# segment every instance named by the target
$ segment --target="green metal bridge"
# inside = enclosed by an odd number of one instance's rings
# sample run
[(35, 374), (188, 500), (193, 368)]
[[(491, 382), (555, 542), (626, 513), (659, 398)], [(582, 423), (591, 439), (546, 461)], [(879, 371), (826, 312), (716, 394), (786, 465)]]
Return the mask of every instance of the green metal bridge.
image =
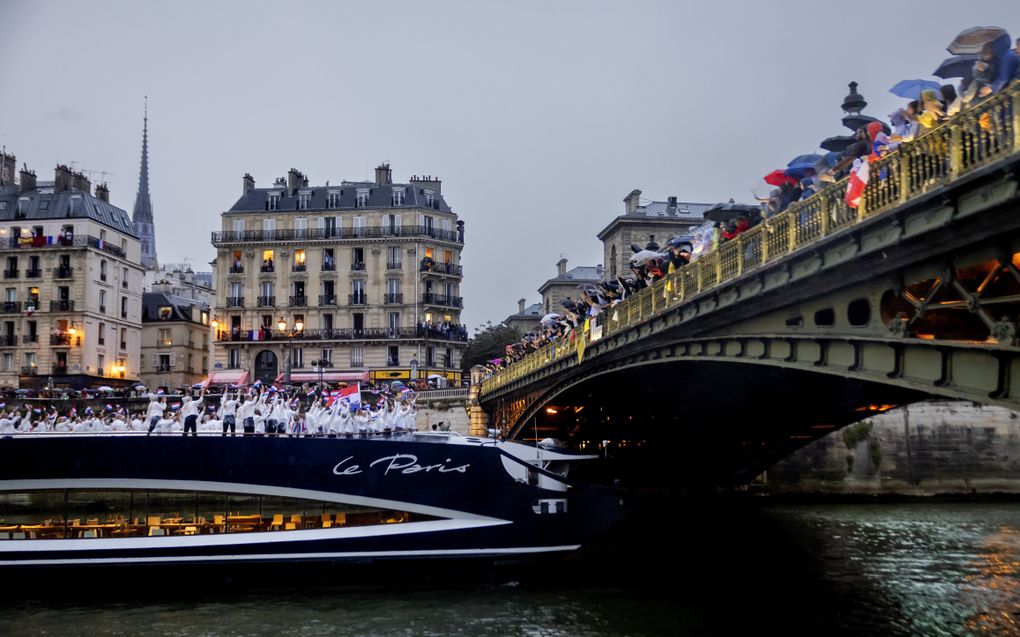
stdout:
[(902, 404), (939, 396), (1020, 409), (1020, 193), (1020, 85), (1015, 84), (872, 164), (861, 206), (855, 209), (845, 203), (846, 181), (835, 183), (603, 313), (596, 322), (492, 375), (475, 387), (476, 423), (485, 419), (509, 438), (561, 437), (583, 446), (611, 439), (617, 447), (656, 446), (681, 459), (690, 472), (721, 484), (745, 481), (796, 448), (839, 427)]

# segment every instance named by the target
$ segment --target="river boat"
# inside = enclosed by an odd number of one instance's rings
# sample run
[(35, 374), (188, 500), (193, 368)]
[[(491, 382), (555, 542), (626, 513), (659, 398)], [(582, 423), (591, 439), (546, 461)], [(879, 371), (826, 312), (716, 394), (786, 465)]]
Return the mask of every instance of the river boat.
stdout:
[(95, 434), (21, 434), (0, 440), (0, 568), (162, 564), (246, 564), (290, 562), (368, 563), (451, 558), (490, 560), (522, 559), (568, 553), (618, 521), (624, 512), (623, 494), (616, 488), (577, 483), (567, 475), (574, 465), (597, 458), (562, 449), (438, 432), (345, 437), (152, 436), (131, 432)]

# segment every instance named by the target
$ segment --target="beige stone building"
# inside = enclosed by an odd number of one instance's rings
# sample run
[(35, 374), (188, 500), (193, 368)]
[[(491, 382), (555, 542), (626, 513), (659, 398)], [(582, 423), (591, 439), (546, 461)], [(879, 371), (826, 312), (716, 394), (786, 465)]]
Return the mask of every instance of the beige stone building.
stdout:
[(577, 302), (580, 298), (581, 286), (597, 283), (603, 279), (605, 272), (602, 265), (592, 266), (578, 266), (568, 270), (566, 258), (562, 258), (557, 263), (557, 275), (543, 283), (538, 290), (542, 297), (542, 315), (552, 312), (563, 313), (560, 301), (569, 298)]
[(75, 387), (128, 384), (139, 379), (140, 359), (142, 269), (140, 265), (140, 244), (126, 211), (110, 204), (106, 184), (97, 185), (93, 194), (88, 178), (58, 165), (53, 182), (38, 181), (33, 170), (21, 169), (18, 184), (12, 180), (16, 165), (15, 156), (2, 154), (3, 178), (0, 182), (0, 259), (3, 263), (3, 296), (0, 300), (0, 387), (42, 388), (48, 385)]
[(670, 196), (666, 202), (655, 201), (642, 205), (640, 201), (641, 190), (633, 190), (623, 201), (625, 205), (624, 214), (616, 217), (597, 235), (604, 245), (604, 262), (607, 273), (610, 277), (629, 274), (629, 259), (633, 253), (632, 244), (644, 248), (650, 244), (662, 246), (672, 237), (678, 235), (688, 235), (691, 229), (704, 223), (704, 212), (713, 204), (685, 202), (678, 202), (676, 196)]
[(250, 175), (244, 176), (242, 197), (222, 215), (222, 230), (213, 234), (212, 241), (217, 250), (214, 271), (215, 306), (212, 314), (217, 335), (212, 383), (248, 380), (306, 382), (322, 381), (376, 381), (417, 378), (438, 374), (453, 382), (460, 381), (460, 355), (468, 335), (459, 320), (462, 307), (460, 257), (464, 239), (463, 224), (444, 200), (439, 179), (413, 177), (405, 184), (393, 184), (389, 165), (378, 166), (374, 181), (311, 186), (303, 174), (294, 169), (268, 187), (258, 189)]
[(162, 292), (148, 292), (143, 295), (141, 354), (141, 380), (148, 388), (163, 387), (169, 388), (186, 387), (205, 381), (209, 371), (209, 355), (211, 344), (210, 309), (207, 303), (191, 298), (176, 296)]
[(526, 305), (526, 299), (518, 299), (518, 312), (507, 317), (502, 323), (506, 326), (517, 329), (522, 335), (528, 333), (539, 326), (540, 320), (544, 314), (542, 304), (536, 303), (530, 305)]

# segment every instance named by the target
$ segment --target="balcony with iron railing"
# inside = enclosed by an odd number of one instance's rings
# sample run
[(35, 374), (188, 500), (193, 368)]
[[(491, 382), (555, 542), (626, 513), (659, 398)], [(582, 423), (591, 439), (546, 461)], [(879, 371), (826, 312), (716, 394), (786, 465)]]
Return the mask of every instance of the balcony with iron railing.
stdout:
[(443, 307), (462, 308), (463, 306), (463, 298), (458, 296), (443, 295), (432, 293), (423, 293), (421, 303), (425, 305), (430, 305)]
[(226, 307), (231, 308), (231, 307), (242, 308), (244, 307), (244, 296), (238, 297), (226, 297), (225, 302)]
[(453, 276), (462, 276), (462, 266), (444, 262), (434, 262), (428, 263), (424, 259), (420, 265), (420, 271)]
[(324, 262), (321, 266), (321, 272), (336, 272), (336, 266), (335, 262), (328, 263)]
[(352, 262), (350, 270), (356, 272), (364, 272), (366, 269), (366, 264), (363, 262)]
[(257, 296), (257, 307), (271, 307), (275, 306), (276, 302), (275, 296)]
[(308, 305), (307, 300), (307, 296), (303, 295), (294, 295), (289, 297), (289, 307), (305, 307)]
[(271, 263), (263, 263), (260, 267), (260, 273), (271, 273), (275, 272), (275, 265)]
[[(307, 328), (292, 337), (292, 340), (386, 340), (393, 339), (463, 342), (467, 340), (466, 330), (445, 332), (437, 329), (427, 329), (420, 327), (408, 327), (404, 328), (365, 328), (361, 329), (345, 328)], [(255, 330), (256, 334), (246, 330), (229, 331), (221, 330), (216, 333), (216, 341), (241, 342), (273, 340), (285, 338), (269, 330)]]
[(73, 278), (74, 274), (74, 267), (58, 267), (53, 269), (55, 279), (68, 279)]
[(71, 335), (63, 332), (55, 333), (50, 335), (50, 344), (56, 346), (70, 346), (73, 341)]
[(387, 260), (386, 269), (389, 270), (402, 270), (402, 262), (400, 261), (392, 262)]
[[(958, 182), (1020, 152), (1020, 83), (1014, 82), (1005, 89), (951, 117), (947, 121), (870, 164), (869, 176), (858, 205), (852, 208), (847, 201), (848, 177), (827, 186), (813, 195), (768, 218), (747, 231), (615, 305), (609, 318), (601, 320), (601, 338), (644, 324), (742, 276), (798, 252), (818, 250), (821, 241), (928, 195), (937, 188), (949, 189)], [(555, 340), (483, 381), (482, 394), (489, 393), (563, 359), (575, 361), (582, 338)]]
[(60, 249), (90, 247), (123, 259), (126, 255), (122, 249), (98, 238), (88, 235), (74, 235), (69, 237), (59, 236), (9, 237), (0, 247), (8, 248), (29, 249)]
[(14, 279), (19, 277), (20, 273), (19, 269), (5, 269), (3, 272), (3, 279)]
[(28, 366), (22, 366), (20, 371), (21, 375), (26, 376), (34, 376), (38, 375), (38, 367), (34, 365)]
[(354, 293), (348, 295), (348, 304), (353, 306), (354, 305), (367, 305), (367, 299), (366, 295), (363, 291), (362, 293)]
[(319, 295), (318, 300), (319, 306), (337, 306), (338, 304), (337, 296), (335, 295)]
[(307, 266), (304, 262), (299, 264), (293, 264), (292, 269), (292, 273), (303, 273), (307, 271)]
[(228, 272), (231, 274), (244, 274), (245, 270), (244, 266), (236, 264), (230, 266)]
[(22, 342), (27, 344), (30, 343), (38, 343), (39, 339), (37, 334), (24, 334), (22, 337)]
[(42, 272), (41, 268), (33, 268), (29, 269), (26, 269), (25, 274), (26, 278), (41, 278), (41, 274)]
[(0, 313), (21, 313), (22, 304), (21, 302), (11, 301), (7, 301), (0, 303)]
[(0, 338), (0, 347), (14, 347), (18, 345), (16, 336), (12, 335), (2, 335)]
[(384, 304), (403, 304), (403, 293), (388, 293), (384, 295)]
[(74, 300), (50, 300), (50, 312), (72, 312), (75, 308), (75, 304)]
[(463, 237), (455, 230), (446, 230), (424, 225), (404, 225), (398, 226), (359, 227), (341, 228), (318, 228), (298, 230), (292, 229), (229, 231), (217, 231), (212, 233), (211, 240), (214, 245), (219, 245), (261, 242), (303, 241), (301, 242), (319, 241), (355, 240), (394, 237), (427, 237), (441, 241), (456, 243), (463, 243)]

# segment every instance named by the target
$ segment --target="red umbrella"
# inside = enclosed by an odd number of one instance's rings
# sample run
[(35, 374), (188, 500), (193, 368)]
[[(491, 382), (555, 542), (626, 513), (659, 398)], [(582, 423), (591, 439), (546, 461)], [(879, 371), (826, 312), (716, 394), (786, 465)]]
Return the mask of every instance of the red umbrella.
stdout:
[(782, 170), (777, 169), (766, 175), (763, 179), (766, 184), (779, 187), (785, 184), (795, 185), (799, 182), (794, 178), (788, 175)]

